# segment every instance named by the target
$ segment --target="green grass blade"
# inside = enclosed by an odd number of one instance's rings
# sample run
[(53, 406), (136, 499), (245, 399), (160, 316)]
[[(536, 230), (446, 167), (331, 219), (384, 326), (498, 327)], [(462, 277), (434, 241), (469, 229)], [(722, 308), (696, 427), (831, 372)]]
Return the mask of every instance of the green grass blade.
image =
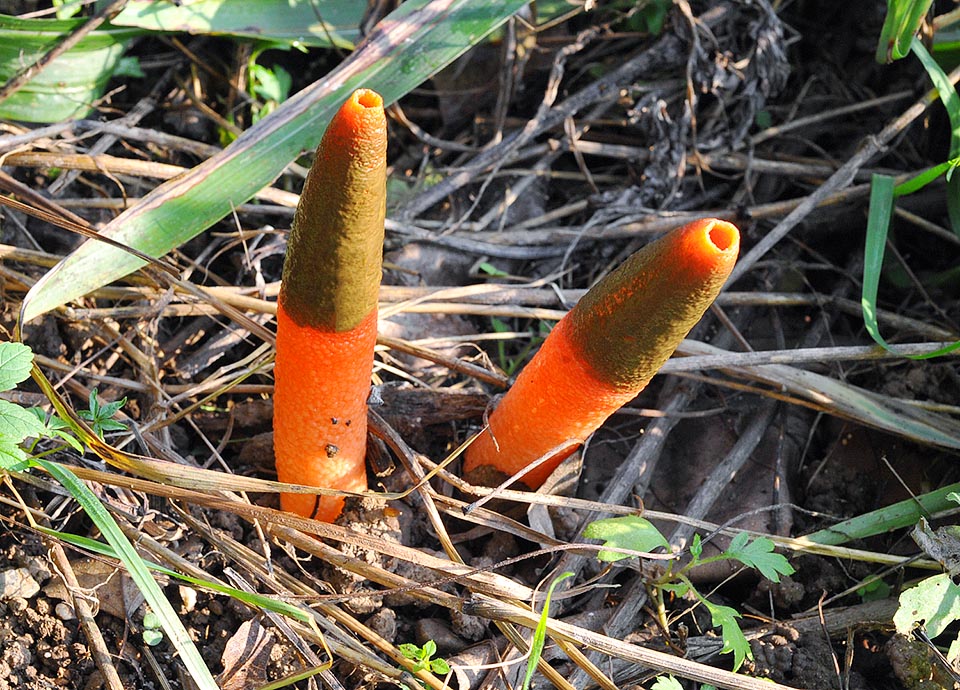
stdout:
[[(922, 42), (919, 38), (914, 38), (911, 44), (911, 50), (922, 63), (935, 87), (946, 110), (951, 124), (950, 157), (952, 159), (960, 155), (960, 96), (939, 63), (931, 56)], [(960, 177), (950, 176), (947, 182), (947, 198), (948, 214), (954, 233), (960, 236)]]
[[(309, 623), (311, 616), (297, 607), (269, 596), (248, 592), (212, 581), (183, 574), (159, 564), (144, 559), (144, 564), (151, 570), (202, 588), (228, 595), (250, 606), (280, 614), (304, 623)], [(111, 545), (82, 536), (39, 527), (40, 530), (63, 541), (96, 554), (119, 559), (117, 551)]]
[(37, 458), (30, 461), (40, 467), (60, 483), (78, 502), (116, 552), (116, 556), (121, 560), (149, 606), (159, 618), (165, 634), (177, 650), (190, 676), (201, 690), (218, 690), (218, 687), (191, 638), (171, 605), (150, 573), (148, 567), (130, 543), (107, 510), (85, 484), (75, 475), (63, 466)]
[(161, 32), (186, 32), (192, 34), (212, 34), (248, 38), (302, 46), (352, 48), (360, 37), (358, 28), (366, 8), (366, 3), (353, 0), (206, 0), (186, 4), (148, 0), (131, 0), (111, 22), (115, 26), (126, 26)]
[(878, 63), (885, 64), (903, 58), (908, 54), (911, 43), (918, 31), (932, 3), (932, 0), (887, 0), (887, 12), (878, 43), (875, 59)]
[[(871, 192), (865, 243), (864, 270), (861, 303), (865, 327), (875, 342), (890, 351), (889, 345), (880, 333), (876, 315), (879, 283), (888, 231), (893, 209), (895, 187), (894, 178), (884, 175), (874, 174), (871, 183)], [(926, 359), (945, 355), (960, 349), (960, 341), (926, 354), (906, 356), (912, 359)]]
[[(223, 151), (176, 179), (166, 182), (107, 225), (104, 234), (153, 256), (160, 256), (206, 230), (275, 179), (287, 164), (304, 150), (314, 148), (332, 115), (351, 91), (361, 86), (379, 91), (387, 104), (400, 98), (467, 50), (526, 4), (525, 0), (409, 0), (380, 23), (371, 36), (330, 75), (304, 89), (250, 129)], [(24, 322), (140, 268), (144, 262), (127, 253), (96, 242), (86, 242), (37, 282), (23, 301)]]
[(807, 535), (801, 539), (823, 545), (840, 545), (856, 540), (915, 525), (920, 519), (941, 511), (956, 508), (956, 504), (948, 497), (954, 492), (960, 491), (960, 483), (955, 483), (934, 491), (887, 506), (844, 521), (832, 526)]
[(568, 578), (574, 576), (574, 572), (564, 572), (553, 580), (548, 589), (543, 605), (541, 615), (535, 628), (524, 679), (521, 690), (528, 690), (534, 673), (541, 657), (546, 638), (546, 628), (551, 598), (555, 588), (559, 583)]

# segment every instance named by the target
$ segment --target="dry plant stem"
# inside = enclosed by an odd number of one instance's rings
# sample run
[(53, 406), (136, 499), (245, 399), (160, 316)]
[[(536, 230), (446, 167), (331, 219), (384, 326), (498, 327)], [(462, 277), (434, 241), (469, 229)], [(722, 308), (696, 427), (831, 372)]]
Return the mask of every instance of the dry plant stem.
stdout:
[(56, 137), (65, 131), (73, 129), (79, 121), (65, 121), (31, 129), (17, 128), (6, 125), (15, 131), (20, 131), (20, 134), (5, 134), (0, 137), (0, 160), (2, 160), (2, 155), (8, 151), (30, 144), (36, 141)]
[(589, 105), (616, 95), (620, 85), (630, 83), (644, 74), (680, 63), (683, 59), (683, 41), (671, 33), (660, 38), (649, 49), (634, 57), (612, 72), (592, 82), (588, 86), (552, 108), (539, 111), (535, 119), (531, 120), (524, 129), (507, 136), (501, 143), (486, 150), (472, 160), (469, 165), (451, 175), (407, 204), (403, 210), (403, 218), (409, 219), (423, 212), (457, 190), (470, 183), (481, 173), (507, 158), (508, 154), (542, 132), (561, 125), (566, 118), (572, 116)]
[[(278, 492), (286, 488), (274, 482), (203, 470), (153, 460), (153, 467), (170, 466), (170, 472), (151, 471), (157, 479), (151, 480), (78, 466), (65, 466), (82, 479), (167, 498), (178, 499), (197, 505), (238, 514), (249, 520), (280, 525), (338, 541), (355, 544), (401, 559), (422, 562), (427, 555), (415, 549), (369, 539), (338, 526), (306, 520), (290, 514), (194, 490), (198, 485), (209, 491), (227, 491)], [(816, 543), (802, 537), (792, 538), (729, 527), (660, 511), (644, 511), (649, 519), (693, 524), (702, 531), (723, 533), (731, 537), (742, 531), (756, 537), (763, 536), (792, 551), (890, 566), (907, 564), (918, 569), (937, 571), (943, 568), (938, 562), (928, 559), (910, 559), (888, 554)], [(466, 584), (470, 589), (488, 593), (492, 596), (527, 601), (533, 599), (533, 590), (494, 573), (482, 573), (466, 567), (462, 574), (454, 574), (450, 579)], [(552, 495), (505, 490), (499, 493), (505, 499), (520, 503), (532, 503), (568, 507), (584, 511), (594, 511), (602, 515), (636, 515), (636, 508)], [(486, 487), (473, 487), (452, 475), (442, 474), (449, 483), (461, 490), (476, 495), (486, 495), (492, 491)], [(434, 570), (445, 575), (456, 564), (437, 558)], [(137, 474), (137, 465), (125, 463), (123, 468)], [(216, 483), (202, 478), (216, 475)], [(44, 489), (56, 493), (56, 486), (49, 486)], [(30, 481), (30, 476), (22, 476), (23, 481)]]
[(82, 39), (121, 11), (126, 4), (127, 0), (115, 0), (68, 35), (62, 41), (32, 64), (25, 67), (7, 81), (0, 89), (0, 103), (5, 100), (32, 79), (58, 57), (77, 45)]
[[(842, 165), (832, 176), (812, 193), (741, 258), (730, 277), (730, 284), (734, 283), (748, 271), (752, 269), (753, 265), (771, 249), (812, 211), (825, 198), (850, 184), (861, 167), (878, 154), (902, 131), (925, 112), (930, 105), (939, 99), (938, 92), (934, 89), (923, 96), (900, 116), (892, 121), (876, 135), (866, 137), (855, 154)], [(960, 67), (956, 67), (948, 76), (950, 83), (955, 84), (960, 78)]]
[[(674, 656), (621, 641), (586, 629), (548, 618), (547, 623), (547, 634), (554, 639), (567, 641), (662, 672), (732, 690), (796, 690), (782, 684), (732, 673)], [(506, 620), (534, 630), (539, 622), (539, 616), (525, 609), (481, 595), (477, 595), (464, 602), (464, 612), (495, 620)]]
[[(316, 622), (333, 636), (326, 640), (335, 656), (348, 657), (354, 663), (362, 664), (383, 674), (387, 677), (396, 677), (396, 669), (386, 665), (349, 635), (344, 635), (341, 630), (323, 618), (328, 617), (351, 632), (369, 641), (399, 664), (404, 665), (408, 662), (397, 649), (335, 605), (322, 601), (323, 596), (300, 579), (283, 570), (271, 566), (263, 555), (232, 539), (208, 533), (206, 526), (187, 513), (181, 512), (183, 518), (197, 533), (204, 534), (209, 544), (214, 545), (234, 562), (241, 564), (245, 570), (251, 572), (268, 588), (280, 596), (301, 598), (307, 603), (320, 601), (312, 605), (322, 616), (315, 616)], [(291, 624), (299, 635), (320, 643), (312, 631), (295, 624)], [(438, 690), (441, 684), (431, 675), (427, 674), (419, 677)], [(197, 568), (188, 561), (177, 566), (188, 573)], [(184, 560), (174, 554), (174, 561), (179, 563)], [(159, 546), (151, 540), (152, 548)], [(330, 549), (335, 555), (341, 552)], [(314, 540), (306, 543), (318, 543)], [(312, 608), (307, 610), (314, 614)]]
[[(273, 611), (265, 610), (264, 614), (270, 621), (291, 643), (302, 657), (313, 667), (321, 667), (325, 663), (317, 656), (300, 635), (295, 632), (291, 624), (287, 622), (285, 617)], [(231, 585), (240, 590), (253, 594), (257, 591), (238, 573), (229, 567), (225, 567), (224, 575), (231, 581)], [(328, 668), (320, 671), (318, 675), (324, 680), (328, 687), (342, 690), (343, 687)]]
[[(427, 511), (428, 517), (441, 544), (450, 559), (461, 567), (465, 567), (459, 553), (450, 539), (433, 499), (432, 490), (425, 480), (425, 474), (413, 451), (398, 434), (375, 413), (371, 411), (370, 416), (376, 420), (371, 428), (395, 453), (401, 460), (416, 485), (418, 492), (423, 500), (422, 504)], [(541, 658), (538, 660), (537, 669), (552, 683), (561, 690), (574, 690), (561, 675)], [(524, 651), (528, 650), (526, 643), (511, 626), (497, 620), (496, 625), (514, 645)], [(600, 674), (598, 675), (606, 682), (601, 683), (605, 688), (613, 685)], [(520, 602), (526, 599), (514, 598), (506, 601)]]
[(91, 655), (102, 675), (109, 690), (123, 690), (124, 686), (117, 671), (100, 630), (96, 623), (94, 615), (73, 570), (69, 560), (60, 543), (53, 540), (50, 546), (50, 553), (59, 573), (63, 579), (67, 590), (71, 595), (74, 610), (89, 645)]
[[(119, 121), (120, 123), (134, 125), (155, 110), (156, 106), (155, 96), (159, 94), (173, 70), (168, 70), (166, 74), (153, 86), (149, 94), (137, 102)], [(60, 196), (67, 187), (79, 176), (80, 172), (75, 170), (68, 170), (54, 180), (47, 190), (50, 196), (55, 197)], [(103, 136), (90, 147), (87, 153), (91, 155), (98, 155), (104, 153), (117, 142), (117, 136), (107, 134)]]

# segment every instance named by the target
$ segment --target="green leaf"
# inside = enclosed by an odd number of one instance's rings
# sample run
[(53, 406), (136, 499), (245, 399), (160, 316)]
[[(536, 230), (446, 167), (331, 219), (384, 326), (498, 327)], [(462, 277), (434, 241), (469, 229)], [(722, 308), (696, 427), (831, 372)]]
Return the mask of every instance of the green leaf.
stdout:
[(780, 582), (780, 576), (793, 574), (795, 570), (783, 555), (774, 552), (775, 546), (774, 542), (765, 537), (758, 537), (754, 541), (747, 543), (747, 533), (738, 533), (724, 553), (749, 567), (757, 569), (766, 579), (775, 582)]
[(65, 467), (39, 458), (34, 458), (31, 462), (42, 468), (64, 487), (77, 501), (94, 523), (107, 541), (114, 549), (148, 604), (159, 618), (164, 632), (178, 652), (181, 660), (200, 690), (219, 690), (199, 651), (160, 587), (151, 575), (146, 564), (136, 551), (109, 513), (96, 496), (80, 479)]
[(432, 672), (436, 674), (445, 675), (449, 673), (450, 669), (449, 665), (445, 659), (439, 658), (431, 661), (430, 666)]
[[(164, 183), (106, 225), (102, 234), (154, 256), (161, 256), (204, 231), (274, 181), (302, 151), (315, 148), (327, 124), (351, 91), (361, 86), (378, 91), (389, 105), (458, 57), (527, 4), (527, 0), (408, 0), (381, 22), (364, 43), (333, 72), (302, 90), (245, 132), (225, 150), (178, 177)], [(95, 241), (86, 242), (34, 284), (23, 303), (23, 323), (142, 267), (145, 262), (126, 252)]]
[[(875, 342), (890, 351), (889, 345), (880, 333), (877, 318), (877, 306), (879, 282), (882, 269), (887, 235), (893, 208), (894, 190), (894, 178), (885, 175), (873, 174), (871, 182), (871, 189), (866, 236), (861, 304), (865, 327)], [(952, 344), (926, 354), (904, 356), (916, 360), (941, 356), (960, 349), (960, 340)]]
[[(946, 110), (951, 124), (950, 149), (950, 157), (954, 158), (960, 155), (960, 98), (949, 78), (940, 65), (929, 53), (923, 43), (918, 37), (913, 37), (911, 45), (911, 50), (922, 63), (935, 87)], [(947, 198), (948, 214), (954, 233), (960, 236), (960, 178), (954, 178), (948, 175), (947, 182)]]
[(672, 676), (659, 676), (650, 687), (650, 690), (683, 690), (683, 686), (677, 679)]
[(0, 400), (0, 437), (13, 443), (19, 443), (28, 437), (39, 437), (44, 434), (45, 428), (42, 422), (33, 414), (20, 406), (5, 400)]
[[(586, 538), (603, 540), (606, 547), (645, 553), (651, 552), (658, 547), (662, 547), (669, 551), (669, 543), (661, 533), (647, 520), (635, 514), (621, 517), (598, 520), (588, 525), (583, 534)], [(601, 550), (598, 555), (598, 559), (605, 562), (613, 562), (633, 556), (629, 554), (605, 550)]]
[(573, 572), (564, 572), (552, 581), (545, 597), (541, 614), (535, 629), (527, 663), (526, 671), (521, 690), (529, 690), (532, 678), (541, 657), (546, 638), (546, 626), (549, 615), (549, 608), (552, 595), (556, 586), (565, 579), (575, 576)]
[(269, 101), (282, 102), (288, 98), (292, 82), (292, 78), (289, 72), (279, 65), (269, 68), (255, 63), (250, 65), (251, 77), (253, 81), (253, 92), (259, 97)]
[(29, 466), (29, 460), (27, 455), (17, 442), (4, 438), (0, 437), (0, 468), (7, 471), (18, 472), (26, 470)]
[(40, 408), (36, 407), (27, 408), (27, 412), (33, 414), (43, 426), (44, 430), (41, 436), (52, 438), (58, 438), (62, 440), (79, 453), (83, 454), (83, 445), (71, 434), (71, 426), (55, 415), (50, 415), (48, 418), (45, 412)]
[(699, 533), (694, 533), (689, 550), (694, 560), (699, 560), (703, 551), (703, 547), (702, 540)]
[(30, 348), (22, 343), (14, 342), (0, 342), (0, 392), (12, 389), (19, 383), (29, 378), (33, 360), (33, 354)]
[(914, 39), (933, 0), (887, 0), (887, 12), (880, 36), (875, 56), (876, 61), (882, 65), (903, 58), (908, 54), (911, 43)]
[(925, 633), (931, 638), (937, 637), (951, 623), (960, 619), (960, 586), (956, 585), (946, 573), (924, 579), (914, 587), (903, 592), (899, 599), (899, 607), (893, 619), (897, 631), (903, 634), (908, 634), (922, 624)]
[(265, 40), (292, 45), (352, 49), (355, 42), (359, 40), (359, 27), (366, 7), (365, 3), (354, 0), (326, 0), (322, 2), (311, 0), (194, 0), (190, 2), (157, 2), (153, 0), (130, 0), (111, 23), (117, 26), (129, 26), (159, 32), (174, 30), (194, 34), (212, 34)]
[(713, 625), (721, 628), (721, 634), (723, 642), (721, 653), (734, 653), (734, 671), (738, 670), (746, 658), (754, 658), (750, 646), (737, 622), (742, 615), (731, 607), (715, 604), (700, 596), (700, 600), (710, 612)]
[(149, 646), (157, 646), (163, 639), (163, 633), (158, 630), (150, 629), (145, 629), (142, 634), (143, 642)]

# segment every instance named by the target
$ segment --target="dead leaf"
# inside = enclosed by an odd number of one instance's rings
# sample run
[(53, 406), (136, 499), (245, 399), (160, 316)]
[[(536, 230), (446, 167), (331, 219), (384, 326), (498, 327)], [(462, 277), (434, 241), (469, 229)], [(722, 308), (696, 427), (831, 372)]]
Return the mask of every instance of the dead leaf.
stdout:
[(222, 662), (225, 669), (218, 679), (222, 690), (242, 690), (263, 685), (267, 679), (266, 674), (272, 648), (275, 643), (272, 634), (261, 626), (258, 619), (254, 618), (243, 623), (227, 642), (222, 657)]

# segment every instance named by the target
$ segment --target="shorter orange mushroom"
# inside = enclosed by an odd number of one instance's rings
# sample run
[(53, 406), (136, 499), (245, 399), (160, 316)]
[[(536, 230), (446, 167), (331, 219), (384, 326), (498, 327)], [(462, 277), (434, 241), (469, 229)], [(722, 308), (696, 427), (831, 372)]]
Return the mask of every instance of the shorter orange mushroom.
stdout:
[(524, 474), (519, 480), (532, 489), (538, 488), (552, 471), (614, 412), (638, 395), (715, 300), (734, 265), (739, 251), (739, 230), (730, 223), (715, 219), (704, 219), (687, 224), (639, 250), (593, 288), (580, 301), (552, 330), (543, 345), (490, 415), (488, 428), (468, 447), (463, 467), (468, 480), (476, 484), (495, 485), (559, 448), (565, 448)]

